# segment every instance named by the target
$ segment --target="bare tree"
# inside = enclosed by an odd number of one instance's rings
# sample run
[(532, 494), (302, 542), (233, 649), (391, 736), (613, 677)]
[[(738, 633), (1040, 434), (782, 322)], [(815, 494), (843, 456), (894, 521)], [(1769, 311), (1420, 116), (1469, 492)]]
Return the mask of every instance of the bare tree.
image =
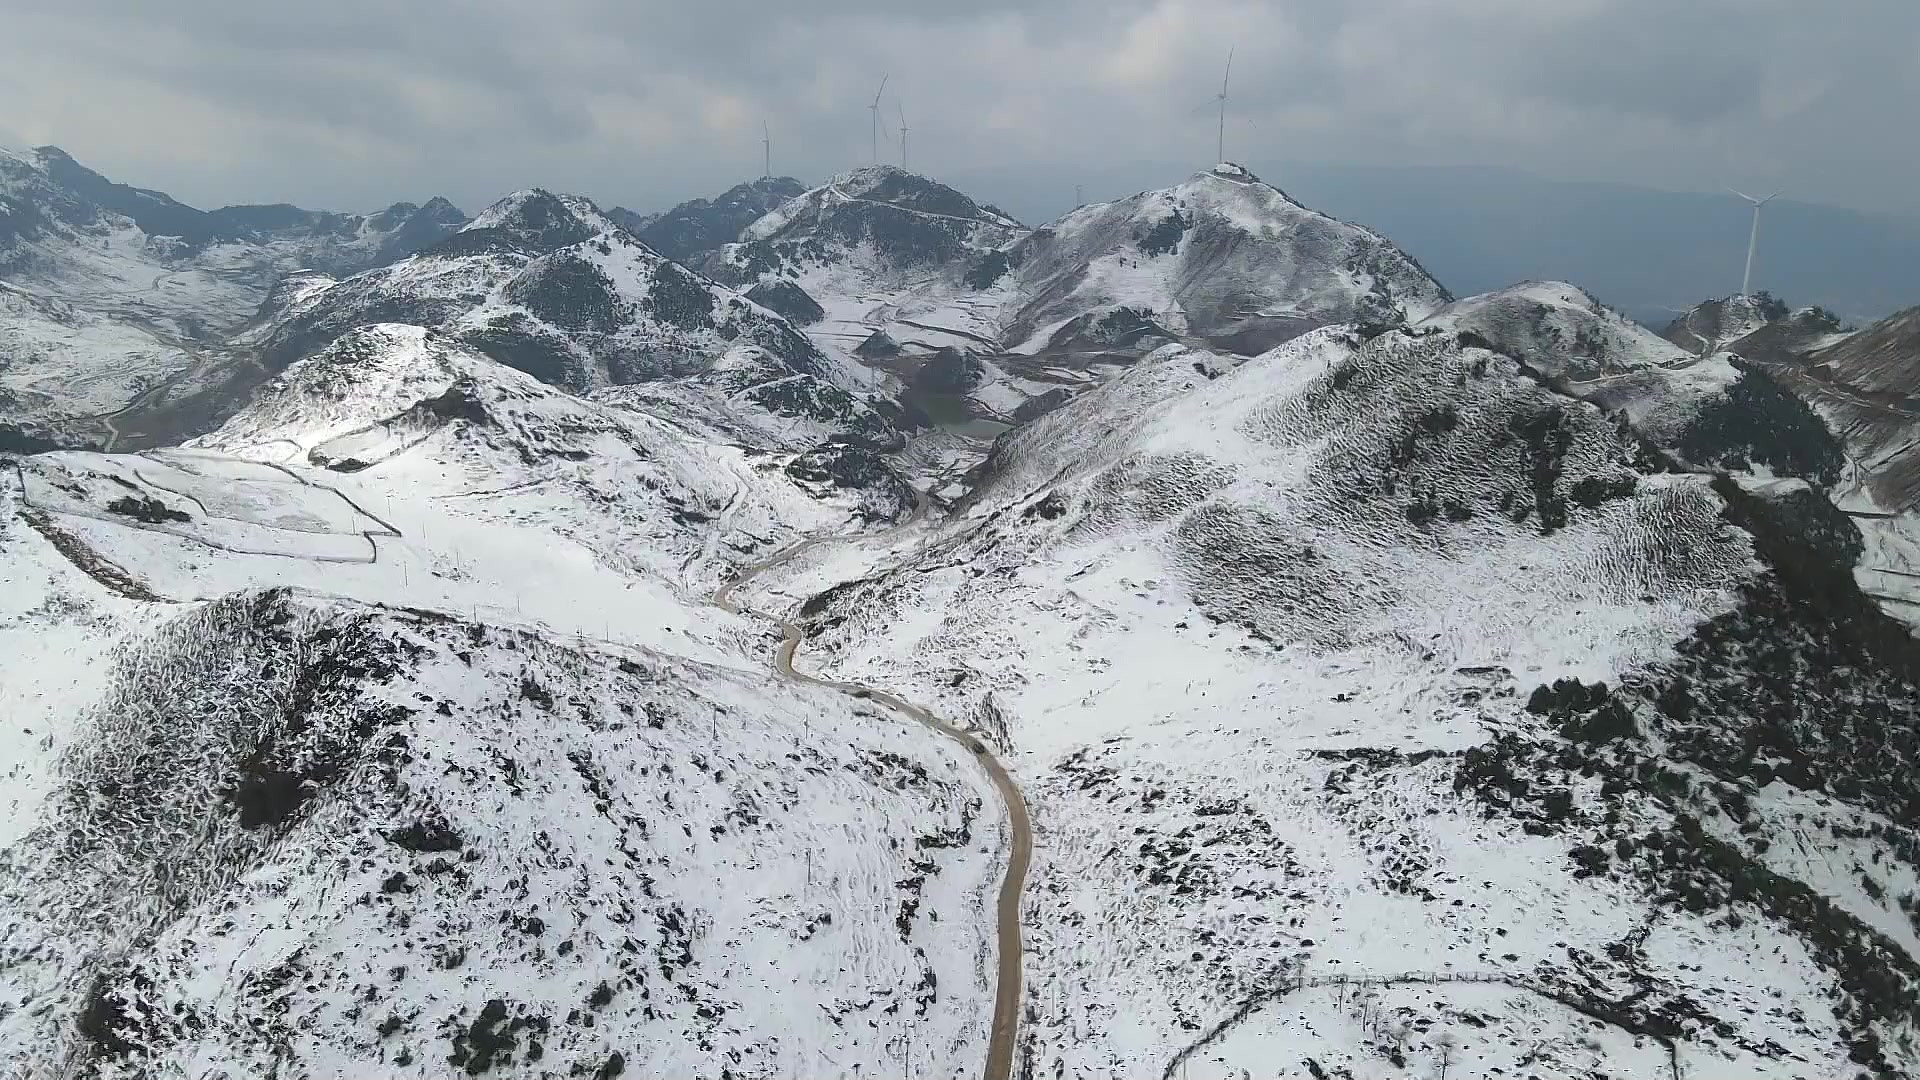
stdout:
[(1446, 1080), (1451, 1065), (1458, 1047), (1457, 1035), (1450, 1031), (1442, 1031), (1436, 1035), (1433, 1041), (1439, 1052), (1440, 1058), (1439, 1080)]

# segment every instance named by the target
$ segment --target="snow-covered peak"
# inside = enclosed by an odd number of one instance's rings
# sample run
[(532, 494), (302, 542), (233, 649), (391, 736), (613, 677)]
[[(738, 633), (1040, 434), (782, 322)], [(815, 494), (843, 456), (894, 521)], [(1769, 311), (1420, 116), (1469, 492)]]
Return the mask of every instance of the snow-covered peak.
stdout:
[(554, 250), (580, 242), (599, 233), (617, 231), (619, 227), (599, 212), (591, 200), (579, 195), (557, 194), (536, 187), (509, 193), (479, 213), (442, 247), (449, 254), (465, 254), (493, 249), (517, 251), (530, 255)]
[(1762, 294), (1745, 296), (1737, 295), (1704, 301), (1673, 320), (1662, 333), (1664, 337), (1698, 356), (1733, 347), (1734, 343), (1754, 333), (1786, 314), (1785, 306)]
[(591, 234), (546, 251), (534, 246), (586, 230), (558, 198), (534, 192), (420, 256), (336, 282), (312, 279), (283, 297), (284, 308), (261, 333), (261, 358), (277, 371), (316, 354), (368, 324), (396, 322), (428, 330), (552, 386), (582, 394), (633, 384), (652, 384), (647, 391), (626, 396), (664, 414), (694, 418), (703, 430), (766, 435), (776, 445), (803, 438), (807, 447), (833, 434), (890, 444), (901, 437), (854, 374), (832, 360), (779, 314), (662, 256), (621, 228)]
[(1315, 325), (1354, 320), (1388, 322), (1425, 317), (1452, 298), (1419, 264), (1379, 234), (1304, 207), (1239, 166), (1224, 163), (1176, 185), (1078, 209), (1013, 246), (1002, 272), (1010, 276), (1026, 299), (1007, 321), (1006, 340), (1022, 353), (1051, 348), (1057, 333), (1088, 313), (1122, 307), (1146, 312), (1167, 329), (1248, 356)]
[(1017, 237), (1024, 228), (1011, 217), (934, 180), (892, 165), (871, 165), (837, 175), (821, 185), (792, 198), (750, 225), (742, 234), (743, 241), (815, 242), (845, 247), (868, 242), (891, 262), (928, 264), (945, 261), (965, 251), (977, 252), (991, 249)]
[(1021, 224), (998, 209), (975, 201), (957, 190), (919, 173), (888, 164), (877, 164), (856, 169), (835, 177), (819, 190), (829, 198), (886, 203), (904, 210), (943, 216), (970, 219), (1018, 229)]
[(256, 392), (251, 401), (217, 430), (194, 441), (189, 445), (271, 460), (303, 460), (308, 452), (342, 435), (374, 426), (444, 392), (456, 378), (481, 366), (481, 360), (418, 327), (400, 324), (372, 324), (348, 332), (319, 353), (294, 364)]
[(1656, 365), (1680, 366), (1690, 359), (1683, 349), (1609, 308), (1581, 288), (1565, 282), (1531, 281), (1457, 301), (1432, 314), (1423, 324), (1450, 330), (1472, 330), (1509, 355), (1526, 357), (1531, 365), (1553, 377), (1588, 380)]

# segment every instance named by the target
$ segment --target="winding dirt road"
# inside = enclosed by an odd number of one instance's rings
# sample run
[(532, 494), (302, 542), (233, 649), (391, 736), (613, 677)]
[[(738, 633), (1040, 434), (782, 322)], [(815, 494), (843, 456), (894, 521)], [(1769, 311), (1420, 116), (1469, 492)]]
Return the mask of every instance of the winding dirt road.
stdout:
[[(794, 659), (805, 638), (805, 630), (798, 623), (781, 619), (783, 638), (774, 656), (774, 669), (787, 678), (880, 703), (951, 739), (970, 752), (988, 774), (1006, 810), (1012, 848), (999, 893), (996, 913), (998, 958), (995, 1002), (983, 1080), (1011, 1080), (1016, 1047), (1023, 978), (1022, 964), (1021, 901), (1032, 852), (1031, 828), (1024, 797), (1008, 772), (981, 738), (898, 696), (860, 684), (823, 679), (795, 670)], [(929, 504), (922, 495), (911, 518), (884, 533), (849, 537), (827, 536), (804, 540), (747, 569), (740, 577), (716, 591), (711, 602), (738, 615), (742, 610), (731, 598), (736, 589), (824, 543), (876, 539), (907, 528), (925, 515)]]

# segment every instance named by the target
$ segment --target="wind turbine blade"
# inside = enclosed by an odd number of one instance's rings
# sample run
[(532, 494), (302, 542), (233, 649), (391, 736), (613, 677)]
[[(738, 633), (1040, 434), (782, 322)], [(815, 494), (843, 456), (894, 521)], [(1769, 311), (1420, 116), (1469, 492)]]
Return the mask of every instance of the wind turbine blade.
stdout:
[(1222, 99), (1226, 97), (1235, 47), (1230, 47), (1229, 55), (1227, 59), (1221, 94)]
[(903, 128), (907, 126), (904, 114), (904, 109), (903, 104), (900, 100), (896, 99), (896, 105), (898, 112), (900, 121)]
[(885, 87), (890, 76), (889, 74), (883, 74), (883, 78), (877, 91), (874, 100), (874, 104), (877, 108)]
[(1740, 198), (1749, 202), (1754, 203), (1760, 201), (1736, 189), (1728, 188), (1729, 191)]
[(1772, 201), (1778, 197), (1783, 192), (1777, 189), (1775, 192), (1767, 196), (1759, 202), (1763, 205)]

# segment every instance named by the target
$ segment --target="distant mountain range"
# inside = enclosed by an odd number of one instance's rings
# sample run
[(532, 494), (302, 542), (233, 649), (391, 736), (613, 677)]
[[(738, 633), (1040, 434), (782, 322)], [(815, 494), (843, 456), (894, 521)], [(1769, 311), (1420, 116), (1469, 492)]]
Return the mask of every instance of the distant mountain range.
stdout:
[[(1720, 296), (1739, 289), (1750, 213), (1732, 194), (1663, 191), (1618, 184), (1553, 180), (1498, 166), (1400, 167), (1299, 162), (1255, 149), (1246, 163), (1309, 205), (1388, 235), (1458, 295), (1470, 295), (1529, 279), (1573, 281), (1649, 326), (1660, 327), (1704, 296)], [(1790, 191), (1766, 209), (1753, 283), (1797, 305), (1820, 305), (1861, 326), (1909, 305), (1920, 295), (1920, 222), (1796, 200)], [(1030, 220), (1047, 220), (1070, 209), (1076, 182), (1090, 199), (1106, 199), (1151, 186), (1179, 165), (1162, 162), (1065, 175), (961, 169), (946, 177)]]
[(206, 428), (239, 404), (251, 362), (226, 346), (227, 334), (255, 313), (292, 270), (346, 275), (394, 261), (440, 241), (466, 222), (465, 214), (441, 197), (422, 204), (398, 203), (368, 216), (310, 211), (286, 205), (234, 206), (204, 212), (157, 192), (108, 180), (54, 147), (0, 152), (0, 445), (143, 443)]

